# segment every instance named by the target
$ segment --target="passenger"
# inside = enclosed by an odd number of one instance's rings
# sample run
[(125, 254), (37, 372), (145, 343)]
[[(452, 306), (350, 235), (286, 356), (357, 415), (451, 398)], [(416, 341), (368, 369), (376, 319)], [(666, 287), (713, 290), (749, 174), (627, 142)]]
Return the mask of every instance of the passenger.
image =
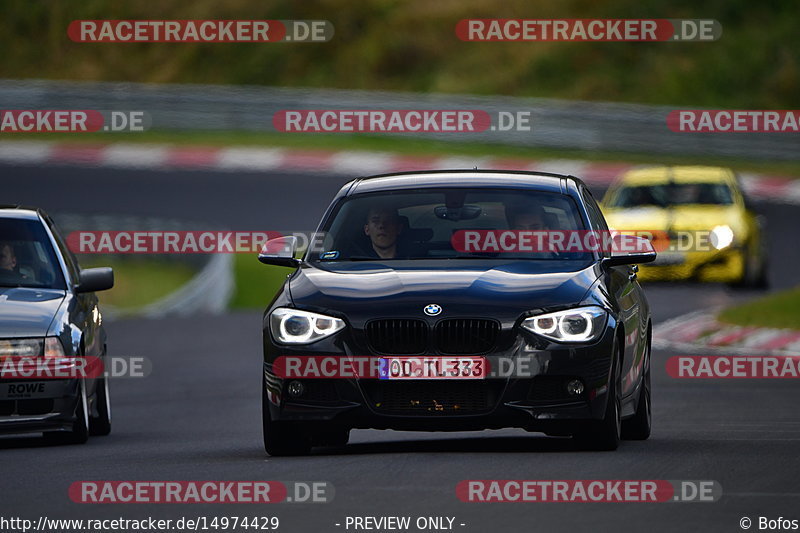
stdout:
[(518, 230), (533, 231), (548, 230), (545, 220), (545, 214), (544, 209), (540, 206), (535, 206), (529, 206), (523, 209), (516, 211), (512, 211), (510, 218), (511, 229)]
[[(508, 217), (510, 224), (510, 229), (518, 231), (548, 231), (552, 229), (547, 223), (546, 214), (543, 208), (539, 205), (528, 205), (511, 210)], [(531, 253), (523, 254), (528, 257), (545, 258), (550, 258), (554, 257), (558, 251), (556, 246), (551, 241), (551, 236), (548, 232), (544, 242), (545, 250), (541, 250)]]

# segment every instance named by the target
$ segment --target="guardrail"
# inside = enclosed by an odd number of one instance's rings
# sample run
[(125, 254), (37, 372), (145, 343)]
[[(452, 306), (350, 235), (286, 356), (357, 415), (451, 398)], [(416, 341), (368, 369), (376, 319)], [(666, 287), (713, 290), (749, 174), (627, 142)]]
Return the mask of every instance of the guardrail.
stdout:
[[(85, 109), (108, 110), (118, 109), (146, 111), (151, 115), (154, 129), (275, 131), (271, 116), (282, 109), (480, 109), (492, 113), (499, 111), (531, 111), (532, 131), (490, 131), (467, 133), (406, 133), (398, 135), (450, 141), (471, 141), (523, 146), (605, 151), (644, 152), (655, 154), (733, 156), (741, 158), (795, 160), (800, 157), (797, 147), (797, 133), (674, 133), (667, 128), (666, 117), (675, 107), (496, 96), (489, 97), (458, 95), (243, 86), (185, 85), (29, 80), (0, 80), (0, 109)], [(293, 133), (290, 135), (315, 135), (311, 133)]]
[[(141, 316), (152, 318), (167, 316), (185, 316), (201, 313), (221, 314), (225, 312), (235, 289), (232, 254), (186, 254), (180, 255), (156, 254), (159, 260), (181, 262), (189, 265), (198, 272), (186, 283), (174, 291), (151, 303), (136, 309), (118, 309), (108, 305), (103, 305), (103, 315), (111, 319), (125, 316)], [(71, 213), (50, 213), (64, 236), (73, 231), (119, 231), (123, 230), (152, 231), (177, 231), (194, 229), (189, 223), (175, 220), (146, 217), (115, 215), (90, 215)], [(141, 258), (121, 254), (116, 257), (120, 260), (141, 260)]]

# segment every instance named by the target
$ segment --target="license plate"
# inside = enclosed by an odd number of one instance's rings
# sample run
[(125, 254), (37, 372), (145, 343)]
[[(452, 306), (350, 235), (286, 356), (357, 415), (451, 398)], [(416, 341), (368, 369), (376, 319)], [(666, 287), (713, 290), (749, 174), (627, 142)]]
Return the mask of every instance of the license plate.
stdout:
[(658, 252), (656, 259), (652, 264), (657, 266), (676, 265), (683, 264), (685, 261), (685, 255), (680, 253)]
[(380, 379), (392, 380), (405, 379), (484, 379), (487, 374), (487, 363), (485, 358), (476, 356), (472, 357), (389, 357), (380, 359), (379, 375)]

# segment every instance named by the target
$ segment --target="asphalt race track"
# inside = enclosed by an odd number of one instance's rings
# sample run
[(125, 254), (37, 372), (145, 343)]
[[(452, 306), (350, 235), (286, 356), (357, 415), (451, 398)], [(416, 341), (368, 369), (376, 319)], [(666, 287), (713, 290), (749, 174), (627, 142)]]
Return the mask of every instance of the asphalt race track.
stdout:
[[(35, 519), (46, 510), (48, 518), (129, 518), (197, 516), (279, 516), (282, 531), (343, 531), (346, 516), (454, 516), (456, 532), (585, 530), (662, 531), (740, 531), (739, 519), (750, 516), (755, 531), (758, 516), (800, 518), (798, 385), (792, 380), (679, 381), (667, 377), (663, 364), (672, 353), (655, 350), (653, 356), (653, 434), (648, 442), (625, 442), (613, 453), (575, 451), (569, 441), (511, 430), (470, 433), (412, 433), (354, 430), (348, 447), (317, 450), (310, 458), (269, 458), (262, 449), (260, 417), (260, 311), (176, 319), (119, 321), (108, 324), (110, 354), (147, 356), (153, 361), (153, 373), (145, 379), (112, 382), (114, 429), (109, 437), (94, 437), (84, 446), (46, 447), (33, 438), (0, 440), (0, 515)], [(313, 174), (274, 175), (193, 171), (110, 170), (73, 167), (0, 167), (3, 202), (13, 199), (54, 212), (135, 214), (198, 221), (211, 227), (247, 230), (312, 230), (328, 201), (348, 177)], [(238, 480), (327, 481), (336, 487), (335, 501), (326, 504), (212, 505), (77, 504), (68, 499), (68, 486), (78, 480)], [(629, 479), (718, 480), (724, 495), (717, 503), (528, 503), (512, 504), (462, 503), (454, 495), (457, 482), (468, 479)], [(768, 219), (772, 262), (770, 276), (773, 289), (800, 283), (800, 249), (797, 245), (797, 206), (758, 205)], [(674, 316), (756, 295), (757, 291), (736, 291), (718, 285), (646, 285), (656, 324)]]

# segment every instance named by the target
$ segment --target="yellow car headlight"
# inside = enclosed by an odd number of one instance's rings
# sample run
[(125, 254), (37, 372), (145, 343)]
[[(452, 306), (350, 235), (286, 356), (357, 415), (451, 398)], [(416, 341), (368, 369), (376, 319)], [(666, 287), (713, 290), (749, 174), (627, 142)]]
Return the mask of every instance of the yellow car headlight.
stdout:
[(712, 228), (710, 235), (710, 242), (717, 250), (721, 250), (731, 245), (734, 239), (734, 233), (730, 226), (726, 225), (722, 225)]

